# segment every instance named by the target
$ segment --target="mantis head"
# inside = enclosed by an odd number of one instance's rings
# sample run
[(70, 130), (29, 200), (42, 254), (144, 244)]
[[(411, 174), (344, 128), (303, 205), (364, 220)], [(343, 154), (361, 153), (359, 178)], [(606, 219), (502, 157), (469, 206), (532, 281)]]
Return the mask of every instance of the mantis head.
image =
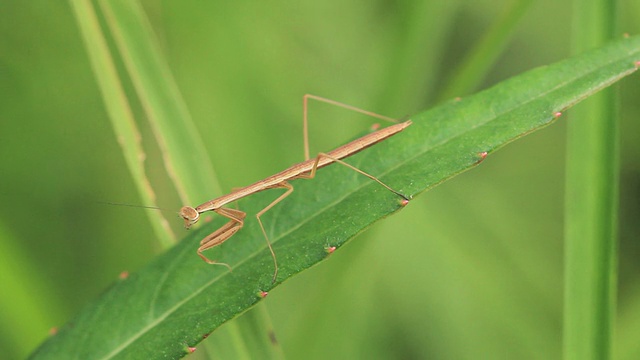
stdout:
[(200, 214), (196, 209), (190, 206), (183, 206), (180, 210), (179, 214), (184, 220), (185, 224), (185, 228), (189, 229), (189, 228), (199, 220)]

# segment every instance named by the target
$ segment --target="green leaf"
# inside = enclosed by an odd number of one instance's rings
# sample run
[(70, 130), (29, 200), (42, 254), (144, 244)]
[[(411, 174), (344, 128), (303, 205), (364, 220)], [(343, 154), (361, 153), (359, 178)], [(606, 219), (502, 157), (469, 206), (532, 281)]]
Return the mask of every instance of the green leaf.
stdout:
[[(402, 208), (399, 197), (359, 174), (337, 164), (321, 170), (315, 179), (294, 181), (295, 192), (262, 217), (278, 258), (280, 269), (276, 283), (272, 285), (273, 263), (256, 221), (252, 216), (282, 192), (278, 191), (263, 192), (240, 201), (238, 206), (249, 213), (245, 228), (207, 255), (232, 266), (232, 273), (224, 267), (204, 264), (194, 253), (201, 238), (225, 223), (218, 217), (191, 233), (184, 241), (158, 257), (143, 270), (118, 283), (36, 350), (31, 358), (132, 358), (157, 357), (175, 358), (188, 354), (188, 346), (194, 346), (221, 324), (239, 315), (261, 300), (260, 292), (269, 290), (288, 278), (328, 257), (327, 246), (340, 247), (372, 223)], [(636, 70), (637, 61), (640, 57), (640, 37), (633, 37), (551, 66), (535, 69), (468, 98), (452, 101), (412, 117), (414, 124), (401, 133), (350, 158), (348, 162), (375, 176), (402, 193), (412, 195), (422, 192), (479, 163), (485, 155), (526, 134), (554, 122), (558, 113)]]

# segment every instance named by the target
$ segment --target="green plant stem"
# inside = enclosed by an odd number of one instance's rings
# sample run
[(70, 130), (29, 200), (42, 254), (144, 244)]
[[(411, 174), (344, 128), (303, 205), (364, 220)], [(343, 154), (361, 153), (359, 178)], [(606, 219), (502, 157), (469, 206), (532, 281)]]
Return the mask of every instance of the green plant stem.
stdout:
[[(567, 148), (565, 254), (564, 359), (607, 359), (611, 357), (612, 325), (615, 310), (616, 274), (616, 234), (618, 195), (618, 126), (615, 89), (606, 89), (577, 108), (568, 127), (568, 143)], [(575, 1), (574, 37), (574, 52), (580, 52), (604, 43), (612, 37), (614, 26), (614, 1), (606, 0)]]

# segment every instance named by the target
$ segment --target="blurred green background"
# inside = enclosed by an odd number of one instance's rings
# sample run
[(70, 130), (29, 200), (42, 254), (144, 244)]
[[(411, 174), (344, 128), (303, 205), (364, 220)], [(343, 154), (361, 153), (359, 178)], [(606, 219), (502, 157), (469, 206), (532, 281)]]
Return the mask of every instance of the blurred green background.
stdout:
[[(559, 358), (561, 354), (564, 155), (564, 121), (578, 121), (570, 113), (557, 124), (522, 139), (489, 157), (482, 165), (418, 197), (402, 212), (381, 222), (320, 265), (297, 276), (271, 292), (266, 302), (282, 349), (289, 358), (436, 358), (440, 359), (515, 358)], [(526, 7), (503, 52), (488, 72), (481, 74), (481, 89), (531, 68), (568, 58), (572, 10), (569, 2), (545, 1), (326, 1), (212, 2), (142, 1), (170, 67), (208, 149), (221, 183), (227, 189), (248, 184), (302, 160), (302, 94), (312, 93), (399, 118), (437, 104), (457, 70), (486, 31), (515, 3)], [(108, 205), (103, 202), (140, 204), (104, 108), (68, 2), (0, 0), (0, 192), (0, 353), (11, 358), (25, 357), (54, 327), (63, 325), (78, 309), (102, 293), (123, 271), (136, 272), (160, 250), (143, 209)], [(635, 74), (620, 84), (622, 102), (620, 268), (616, 354), (619, 359), (640, 359), (640, 244), (640, 123), (640, 81)], [(314, 104), (311, 109), (311, 152), (331, 149), (367, 128), (340, 110)], [(140, 122), (148, 155), (148, 171), (158, 191), (161, 207), (178, 210), (181, 205), (170, 186), (147, 124)], [(640, 33), (640, 1), (621, 1), (620, 6), (620, 33)], [(169, 213), (177, 233), (182, 234), (181, 221)]]

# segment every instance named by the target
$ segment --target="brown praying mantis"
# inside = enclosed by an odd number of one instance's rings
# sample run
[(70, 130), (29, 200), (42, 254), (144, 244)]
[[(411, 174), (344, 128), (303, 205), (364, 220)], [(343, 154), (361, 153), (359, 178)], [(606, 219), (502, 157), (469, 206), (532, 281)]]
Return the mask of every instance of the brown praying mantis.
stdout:
[[(339, 163), (371, 179), (403, 199), (405, 203), (409, 201), (408, 197), (390, 187), (375, 177), (347, 163), (342, 160), (394, 135), (411, 125), (411, 120), (398, 123), (394, 119), (332, 100), (308, 94), (303, 96), (303, 126), (305, 153), (305, 161), (294, 165), (274, 175), (270, 176), (251, 185), (237, 189), (228, 194), (206, 202), (196, 207), (183, 206), (180, 211), (180, 216), (184, 219), (185, 227), (189, 228), (199, 220), (201, 214), (208, 211), (212, 211), (229, 219), (227, 223), (203, 239), (196, 253), (207, 263), (227, 266), (231, 270), (229, 265), (208, 259), (202, 252), (221, 244), (227, 240), (243, 227), (246, 213), (241, 210), (225, 207), (228, 204), (265, 190), (274, 189), (286, 189), (285, 192), (256, 214), (257, 219), (274, 262), (274, 269), (273, 281), (275, 282), (278, 272), (278, 265), (275, 253), (262, 223), (261, 216), (292, 193), (294, 189), (289, 181), (299, 179), (314, 179), (317, 170), (333, 163)], [(375, 131), (354, 140), (327, 153), (319, 153), (313, 160), (309, 156), (307, 110), (309, 99), (327, 103), (383, 120), (394, 122), (395, 124)]]

